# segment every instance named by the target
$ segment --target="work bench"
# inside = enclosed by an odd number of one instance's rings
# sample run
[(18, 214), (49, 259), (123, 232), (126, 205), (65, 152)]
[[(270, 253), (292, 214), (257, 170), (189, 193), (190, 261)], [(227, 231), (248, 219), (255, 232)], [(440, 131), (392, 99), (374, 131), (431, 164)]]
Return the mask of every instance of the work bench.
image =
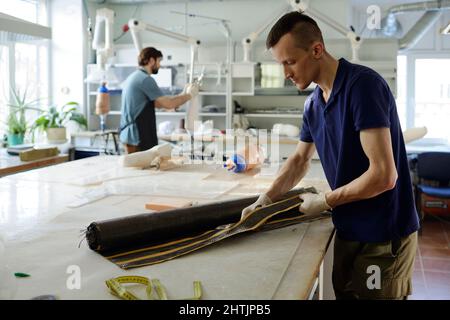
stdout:
[[(262, 175), (255, 171), (243, 174), (229, 173), (218, 164), (190, 164), (165, 172), (146, 170), (127, 171), (118, 166), (118, 156), (97, 156), (0, 178), (0, 230), (6, 239), (6, 262), (12, 272), (23, 272), (31, 275), (27, 278), (18, 278), (14, 299), (27, 299), (46, 294), (56, 295), (59, 299), (118, 299), (109, 293), (104, 280), (125, 275), (137, 275), (159, 279), (167, 290), (169, 299), (178, 299), (192, 296), (192, 283), (196, 280), (202, 281), (203, 299), (309, 299), (321, 278), (322, 263), (335, 230), (330, 218), (290, 226), (279, 229), (236, 236), (187, 255), (159, 264), (127, 270), (123, 270), (89, 248), (83, 238), (83, 231), (91, 222), (148, 212), (144, 207), (148, 202), (173, 203), (185, 200), (201, 204), (224, 199), (232, 199), (254, 195), (267, 190), (275, 176)], [(320, 190), (328, 189), (320, 163), (314, 160), (310, 171), (298, 186), (314, 186)], [(119, 190), (118, 186), (133, 186), (129, 192), (107, 194), (83, 203), (87, 195), (95, 195), (106, 184), (114, 185)], [(191, 197), (183, 185), (198, 178), (200, 190), (193, 190)], [(217, 191), (208, 196), (207, 184), (217, 186)], [(144, 291), (136, 287), (136, 294), (144, 298)], [(158, 183), (165, 183), (163, 188), (158, 188)], [(222, 188), (223, 193), (217, 193)]]

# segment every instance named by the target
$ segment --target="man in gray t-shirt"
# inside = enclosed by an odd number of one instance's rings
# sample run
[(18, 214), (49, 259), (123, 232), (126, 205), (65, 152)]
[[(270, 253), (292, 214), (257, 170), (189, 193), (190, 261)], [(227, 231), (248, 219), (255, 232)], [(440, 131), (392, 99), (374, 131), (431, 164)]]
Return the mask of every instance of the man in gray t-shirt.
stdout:
[(160, 67), (160, 62), (163, 58), (161, 51), (151, 47), (146, 47), (140, 53), (138, 59), (139, 69), (135, 71), (126, 79), (122, 93), (122, 101), (120, 127), (120, 141), (125, 145), (127, 153), (147, 150), (158, 144), (155, 114), (155, 108), (172, 109), (176, 109), (198, 94), (198, 85), (194, 84), (189, 84), (181, 94), (176, 96), (164, 96), (151, 74), (157, 74)]

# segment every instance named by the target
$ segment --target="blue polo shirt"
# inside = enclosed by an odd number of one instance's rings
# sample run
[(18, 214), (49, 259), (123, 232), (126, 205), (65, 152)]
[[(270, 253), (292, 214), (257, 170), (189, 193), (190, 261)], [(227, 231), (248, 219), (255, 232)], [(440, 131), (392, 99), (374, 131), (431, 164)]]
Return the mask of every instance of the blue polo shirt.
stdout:
[(383, 242), (407, 236), (419, 228), (418, 217), (416, 212), (404, 141), (398, 117), (395, 100), (385, 80), (372, 69), (340, 59), (331, 94), (326, 104), (323, 98), (322, 91), (318, 85), (305, 102), (302, 129), (300, 135), (301, 141), (315, 144), (319, 156), (328, 182), (332, 190), (339, 188), (362, 175), (369, 168), (369, 161), (362, 148), (360, 140), (360, 130), (386, 127), (390, 129), (393, 153), (398, 175), (398, 179), (394, 188), (375, 197), (338, 206), (332, 210), (332, 217), (338, 236), (345, 240), (365, 242)]

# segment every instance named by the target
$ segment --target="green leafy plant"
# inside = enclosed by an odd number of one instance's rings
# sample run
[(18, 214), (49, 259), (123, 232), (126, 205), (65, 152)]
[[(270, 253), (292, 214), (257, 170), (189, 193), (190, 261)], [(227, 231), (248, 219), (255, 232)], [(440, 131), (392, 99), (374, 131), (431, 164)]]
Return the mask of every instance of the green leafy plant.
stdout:
[(11, 99), (7, 105), (9, 108), (9, 113), (7, 119), (8, 133), (13, 134), (25, 134), (28, 128), (28, 124), (26, 118), (26, 113), (28, 110), (41, 111), (37, 106), (38, 102), (42, 99), (31, 100), (33, 101), (28, 101), (27, 92), (26, 88), (22, 94), (19, 88), (17, 89), (13, 87), (11, 89)]
[(70, 121), (74, 121), (83, 128), (87, 128), (87, 121), (83, 114), (77, 111), (77, 106), (80, 105), (76, 102), (67, 102), (58, 112), (58, 108), (54, 106), (49, 107), (49, 109), (44, 111), (35, 121), (32, 128), (33, 132), (37, 129), (44, 131), (50, 128), (60, 128), (64, 127)]
[(27, 124), (23, 113), (19, 114), (19, 116), (14, 112), (10, 112), (8, 116), (7, 124), (8, 126), (8, 133), (13, 134), (25, 134), (27, 130)]

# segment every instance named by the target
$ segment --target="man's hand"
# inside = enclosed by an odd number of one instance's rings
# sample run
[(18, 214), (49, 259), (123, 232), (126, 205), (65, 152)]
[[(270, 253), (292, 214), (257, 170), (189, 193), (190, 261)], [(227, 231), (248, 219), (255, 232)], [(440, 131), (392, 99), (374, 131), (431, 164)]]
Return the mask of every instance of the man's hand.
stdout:
[(199, 85), (196, 83), (191, 83), (186, 85), (183, 91), (186, 94), (188, 94), (193, 98), (198, 95), (199, 89)]
[(245, 217), (250, 213), (256, 209), (260, 207), (262, 207), (272, 204), (272, 200), (265, 194), (264, 193), (260, 195), (256, 202), (251, 205), (247, 207), (242, 210), (241, 219), (241, 221)]
[(306, 194), (302, 194), (298, 197), (304, 202), (299, 206), (299, 211), (305, 214), (317, 214), (327, 210), (331, 210), (332, 209), (328, 204), (324, 193), (315, 194), (311, 193), (304, 193)]

